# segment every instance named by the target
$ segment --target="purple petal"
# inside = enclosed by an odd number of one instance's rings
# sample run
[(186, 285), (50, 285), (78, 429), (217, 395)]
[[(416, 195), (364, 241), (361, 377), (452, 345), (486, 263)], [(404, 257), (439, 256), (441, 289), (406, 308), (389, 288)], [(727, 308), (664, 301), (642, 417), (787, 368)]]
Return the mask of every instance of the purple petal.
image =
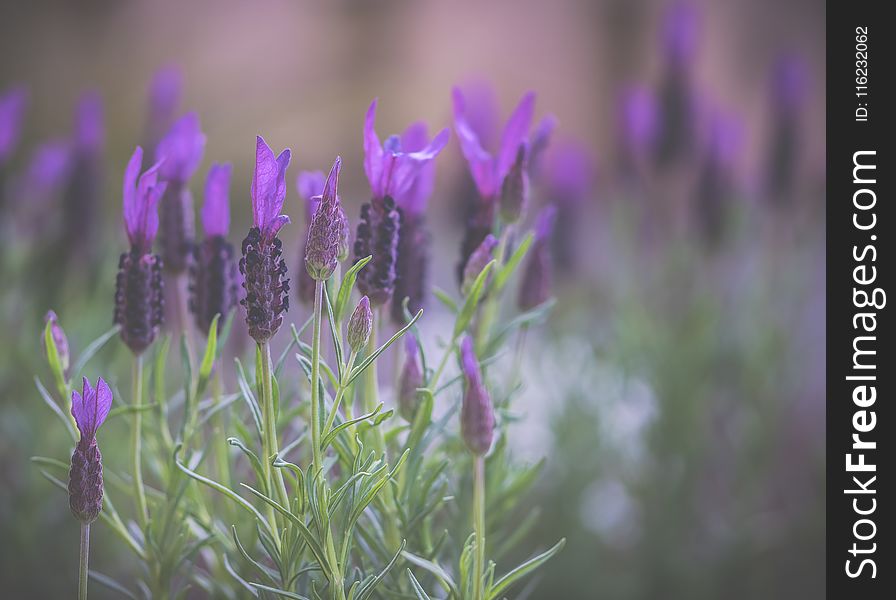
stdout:
[(285, 175), (291, 156), (290, 150), (285, 148), (275, 160), (273, 152), (261, 136), (257, 136), (256, 153), (256, 166), (251, 188), (254, 224), (262, 231), (265, 237), (271, 239), (283, 225), (289, 222), (289, 217), (279, 214), (282, 209), (286, 193)]
[(132, 232), (136, 231), (139, 226), (139, 212), (137, 202), (137, 196), (136, 185), (142, 163), (143, 155), (143, 147), (137, 146), (129, 161), (125, 170), (122, 193), (123, 203), (123, 212), (126, 229), (129, 237), (133, 240)]
[(595, 174), (594, 160), (587, 148), (577, 142), (566, 140), (551, 148), (547, 157), (546, 173), (551, 196), (554, 201), (575, 203), (584, 200), (591, 192), (594, 184)]
[(337, 156), (328, 174), (322, 193), (322, 198), (321, 202), (327, 206), (338, 204), (338, 197), (337, 193), (338, 189), (338, 180), (342, 162), (341, 157)]
[(85, 376), (82, 380), (82, 392), (73, 391), (71, 411), (83, 439), (90, 440), (94, 438), (98, 429), (108, 416), (112, 402), (112, 394), (107, 384), (102, 378), (98, 378), (97, 387), (93, 388)]
[(199, 119), (196, 113), (191, 112), (176, 121), (169, 131), (159, 142), (155, 152), (156, 160), (166, 159), (162, 172), (162, 176), (164, 180), (188, 181), (198, 166), (203, 156), (206, 140), (205, 136), (201, 130)]
[(299, 197), (306, 201), (315, 196), (318, 196), (322, 194), (326, 176), (322, 171), (301, 171), (297, 177), (296, 186), (298, 191)]
[(103, 107), (101, 98), (98, 92), (93, 91), (83, 93), (76, 109), (75, 138), (76, 147), (81, 151), (92, 154), (99, 152), (102, 148), (104, 136), (103, 119)]
[(459, 140), (462, 152), (468, 164), (472, 176), (479, 192), (485, 198), (490, 198), (496, 194), (499, 183), (495, 181), (494, 172), (494, 165), (491, 155), (484, 150), (477, 135), (465, 116), (465, 103), (463, 95), (459, 88), (455, 87), (452, 91), (453, 101), (455, 130)]
[(535, 92), (528, 92), (523, 97), (509, 119), (502, 135), (500, 150), (497, 161), (495, 178), (499, 185), (507, 174), (514, 162), (520, 145), (527, 140), (533, 116), (535, 100)]
[(23, 117), (28, 94), (24, 87), (13, 87), (0, 97), (0, 163), (5, 162), (11, 154), (18, 142), (20, 137)]
[(402, 149), (406, 152), (414, 152), (422, 149), (427, 145), (428, 139), (428, 128), (424, 122), (418, 121), (407, 127), (400, 137)]
[(400, 205), (404, 202), (409, 191), (417, 179), (421, 176), (423, 171), (427, 166), (432, 165), (432, 161), (446, 145), (450, 134), (448, 130), (444, 129), (433, 139), (431, 143), (419, 151), (397, 155), (394, 160), (394, 164), (386, 193), (392, 196)]
[(205, 200), (201, 215), (203, 226), (206, 236), (226, 236), (229, 230), (230, 219), (229, 208), (229, 191), (232, 168), (230, 164), (213, 164), (209, 171), (205, 188)]
[(105, 381), (100, 377), (97, 382), (96, 389), (95, 420), (95, 432), (104, 423), (111, 409), (113, 399), (111, 390)]
[(539, 213), (536, 219), (535, 226), (535, 241), (543, 241), (550, 237), (552, 231), (554, 226), (556, 215), (556, 206), (552, 204), (543, 208)]
[(683, 1), (672, 4), (667, 10), (663, 25), (663, 43), (666, 55), (670, 60), (679, 65), (683, 65), (689, 62), (695, 54), (699, 27), (699, 15), (696, 8), (689, 2)]
[(466, 121), (484, 148), (490, 148), (497, 143), (498, 126), (500, 113), (496, 95), (493, 87), (487, 81), (473, 81), (462, 85), (463, 96), (465, 100), (464, 112)]
[(383, 159), (384, 151), (375, 130), (375, 123), (377, 100), (374, 98), (367, 112), (365, 119), (363, 135), (363, 143), (365, 156), (364, 163), (364, 169), (373, 193), (374, 197), (382, 197), (384, 193), (382, 182), (383, 176)]

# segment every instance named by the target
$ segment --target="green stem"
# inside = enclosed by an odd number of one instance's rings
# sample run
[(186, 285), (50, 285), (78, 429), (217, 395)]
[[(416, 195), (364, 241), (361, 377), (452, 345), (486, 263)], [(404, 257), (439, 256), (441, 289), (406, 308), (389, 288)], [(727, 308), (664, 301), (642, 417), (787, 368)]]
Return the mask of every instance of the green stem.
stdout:
[(78, 600), (87, 600), (88, 573), (90, 523), (81, 523), (80, 539), (79, 568), (79, 585)]
[(474, 593), (473, 600), (482, 600), (484, 596), (484, 586), (483, 579), (485, 559), (485, 470), (484, 457), (476, 456), (474, 460), (474, 495), (473, 500), (475, 543), (474, 568)]
[[(372, 412), (378, 404), (378, 366), (375, 360), (373, 363), (368, 366), (364, 373), (365, 385), (364, 402), (363, 406), (364, 410), (362, 414)], [(377, 331), (381, 315), (378, 309), (373, 315), (372, 329), (368, 341), (366, 351), (366, 356), (371, 356), (377, 350)], [(373, 445), (376, 452), (381, 455), (385, 450), (385, 444), (383, 435), (380, 427), (372, 427), (373, 437)]]
[[(225, 440), (225, 436), (227, 416), (224, 410), (218, 409), (215, 418), (214, 435), (216, 452), (215, 455), (219, 473), (219, 481), (226, 487), (231, 488), (228, 454), (228, 445)], [(214, 406), (220, 406), (222, 399), (222, 381), (221, 368), (216, 364), (212, 384), (212, 389)]]
[(143, 481), (141, 453), (142, 435), (142, 401), (143, 359), (142, 355), (137, 355), (134, 362), (133, 375), (133, 404), (135, 409), (133, 415), (134, 422), (132, 432), (132, 465), (134, 489), (137, 506), (138, 520), (142, 528), (148, 524), (149, 516)]
[[(277, 428), (273, 397), (272, 368), (272, 362), (270, 350), (270, 343), (266, 341), (258, 346), (261, 353), (262, 371), (262, 396), (264, 424), (263, 451), (264, 455), (263, 464), (264, 474), (267, 480), (269, 493), (273, 498), (275, 486), (277, 488), (281, 502), (285, 506), (289, 506), (288, 497), (283, 476), (279, 469), (274, 469), (271, 464), (271, 458), (279, 452), (277, 437)], [(274, 514), (272, 506), (271, 507), (271, 518)]]
[(319, 390), (320, 368), (320, 346), (322, 311), (323, 291), (324, 282), (316, 279), (313, 313), (312, 349), (311, 366), (311, 422), (312, 456), (313, 463), (316, 470), (323, 468), (320, 444), (320, 400)]
[[(476, 331), (475, 349), (478, 355), (482, 353), (488, 340), (492, 325), (496, 317), (501, 291), (492, 285), (485, 300)], [(494, 273), (504, 265), (504, 260), (511, 230), (511, 226), (505, 226), (501, 234), (495, 255), (497, 262), (492, 272)]]
[(429, 388), (435, 392), (437, 384), (447, 364), (449, 358), (453, 352), (457, 339), (456, 337), (452, 337), (443, 355), (437, 368), (428, 385)]
[[(342, 403), (347, 386), (344, 381), (352, 370), (357, 356), (357, 352), (351, 350), (348, 361), (343, 371), (344, 374), (343, 379), (339, 384), (333, 404), (324, 427), (322, 431), (322, 435), (326, 436), (334, 424), (335, 418)], [(347, 416), (347, 420), (351, 417)]]

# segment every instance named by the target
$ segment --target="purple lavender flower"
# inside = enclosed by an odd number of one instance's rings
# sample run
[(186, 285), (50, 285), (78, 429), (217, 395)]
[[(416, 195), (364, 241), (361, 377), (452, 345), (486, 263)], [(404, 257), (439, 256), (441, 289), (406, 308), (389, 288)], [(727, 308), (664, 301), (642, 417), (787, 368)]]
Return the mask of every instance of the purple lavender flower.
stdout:
[(393, 135), (381, 144), (374, 128), (377, 103), (374, 99), (367, 113), (364, 128), (365, 172), (371, 187), (372, 200), (362, 206), (361, 221), (358, 226), (354, 249), (356, 262), (372, 254), (372, 261), (358, 274), (358, 289), (370, 298), (371, 303), (375, 306), (383, 305), (393, 297), (396, 275), (396, 258), (401, 218), (395, 204), (407, 206), (409, 211), (419, 210), (421, 198), (425, 199), (427, 183), (418, 181), (421, 174), (447, 143), (449, 135), (447, 129), (442, 131), (428, 144), (418, 150), (404, 149), (401, 137)]
[(247, 295), (239, 302), (246, 310), (246, 320), (250, 336), (259, 344), (266, 342), (277, 332), (282, 324), (282, 313), (288, 310), (289, 280), (285, 278), (287, 268), (282, 256), (282, 244), (277, 235), (281, 227), (290, 221), (288, 216), (280, 214), (286, 194), (285, 173), (290, 161), (290, 150), (286, 149), (277, 157), (262, 138), (258, 135), (256, 146), (256, 165), (251, 187), (251, 194), (254, 225), (242, 243), (242, 258), (239, 263), (241, 272), (244, 276), (243, 286)]
[(525, 265), (520, 285), (517, 303), (521, 311), (528, 311), (544, 303), (550, 298), (552, 289), (552, 270), (550, 249), (549, 245), (557, 208), (550, 204), (540, 212), (536, 221), (534, 241)]
[(528, 155), (528, 175), (533, 178), (538, 176), (542, 158), (550, 144), (550, 140), (557, 125), (557, 118), (553, 115), (546, 115), (539, 122), (532, 134)]
[(698, 178), (695, 196), (696, 208), (696, 218), (703, 238), (709, 245), (716, 246), (725, 237), (730, 209), (728, 202), (733, 191), (735, 180), (736, 163), (743, 136), (742, 122), (735, 117), (716, 111), (709, 116), (708, 133), (704, 155)]
[(549, 151), (546, 161), (546, 196), (556, 207), (555, 228), (558, 234), (553, 236), (551, 244), (555, 261), (559, 270), (565, 273), (574, 271), (581, 253), (578, 246), (581, 239), (580, 229), (583, 222), (583, 212), (586, 202), (593, 192), (595, 175), (594, 160), (589, 150), (576, 141), (563, 140)]
[(424, 387), (423, 374), (418, 357), (419, 349), (415, 338), (408, 334), (405, 338), (405, 361), (399, 377), (398, 404), (398, 411), (400, 416), (409, 422), (413, 422), (419, 406), (418, 388)]
[[(65, 333), (58, 321), (58, 317), (52, 309), (45, 314), (44, 323), (50, 323), (51, 333), (53, 341), (55, 345), (64, 376), (67, 380), (70, 363), (70, 354), (68, 341)], [(44, 355), (47, 356), (47, 349), (44, 337), (42, 334), (40, 340)]]
[(780, 205), (787, 204), (793, 193), (797, 179), (797, 164), (801, 148), (801, 126), (800, 115), (805, 103), (808, 84), (808, 67), (798, 55), (782, 55), (776, 62), (772, 70), (771, 83), (772, 115), (772, 131), (766, 164), (765, 185), (769, 196), (773, 203)]
[(475, 280), (480, 274), (489, 262), (494, 259), (493, 253), (495, 248), (498, 244), (498, 240), (491, 234), (487, 234), (485, 238), (470, 256), (464, 268), (461, 289), (463, 295), (466, 296), (469, 292)]
[(91, 523), (98, 517), (102, 509), (103, 491), (102, 457), (96, 439), (96, 433), (107, 417), (111, 408), (112, 394), (103, 378), (99, 378), (94, 389), (86, 377), (83, 379), (82, 392), (73, 391), (71, 411), (80, 433), (80, 438), (72, 454), (68, 488), (70, 497), (70, 508), (74, 516), (83, 523)]
[(664, 16), (662, 35), (662, 42), (664, 54), (667, 60), (676, 65), (685, 66), (693, 60), (697, 47), (697, 40), (699, 33), (700, 19), (696, 7), (688, 1), (678, 1), (669, 6)]
[[(428, 198), (432, 193), (435, 177), (435, 161), (428, 161), (423, 164), (407, 192), (396, 199), (400, 219), (399, 234), (395, 268), (396, 272), (393, 300), (390, 305), (392, 320), (399, 325), (403, 325), (405, 320), (403, 301), (408, 298), (408, 309), (412, 314), (423, 308), (427, 288), (428, 254), (430, 235), (425, 222), (425, 214)], [(430, 143), (426, 125), (420, 121), (409, 126), (401, 135), (401, 148), (407, 152), (420, 152)]]
[(301, 171), (297, 178), (296, 185), (300, 198), (305, 202), (305, 236), (301, 248), (300, 259), (302, 263), (296, 274), (298, 281), (296, 288), (299, 301), (311, 307), (314, 301), (315, 281), (308, 273), (304, 265), (304, 250), (308, 242), (308, 232), (314, 213), (317, 209), (324, 187), (326, 176), (322, 171)]
[(17, 86), (10, 89), (0, 95), (0, 166), (4, 165), (9, 159), (16, 147), (20, 137), (23, 118), (28, 96), (26, 88)]
[(504, 180), (514, 163), (521, 145), (527, 140), (534, 110), (535, 96), (532, 92), (525, 94), (507, 122), (500, 143), (498, 154), (494, 156), (484, 149), (482, 141), (467, 117), (468, 111), (466, 98), (456, 86), (453, 90), (453, 102), (455, 130), (460, 141), (461, 148), (480, 196), (479, 202), (468, 214), (457, 272), (459, 282), (463, 280), (463, 271), (469, 257), (493, 228), (496, 202)]
[(461, 431), (464, 442), (474, 455), (483, 456), (488, 453), (493, 441), (495, 422), (495, 415), (490, 396), (484, 384), (477, 357), (474, 352), (472, 337), (466, 336), (461, 345), (461, 366), (465, 381), (465, 389), (461, 411)]
[(205, 238), (197, 248), (194, 262), (191, 268), (190, 309), (194, 314), (197, 326), (201, 332), (208, 332), (215, 315), (221, 315), (218, 325), (219, 332), (223, 324), (223, 320), (236, 305), (238, 292), (238, 284), (234, 248), (226, 239), (229, 229), (230, 218), (229, 209), (229, 191), (231, 168), (230, 164), (213, 164), (209, 172), (205, 189), (205, 201), (201, 215)]
[(506, 223), (516, 223), (523, 215), (528, 205), (529, 197), (528, 149), (525, 141), (519, 148), (514, 163), (502, 183), (499, 206), (501, 219)]
[(346, 225), (344, 213), (341, 209), (338, 193), (338, 179), (341, 166), (341, 158), (337, 157), (327, 177), (319, 203), (313, 215), (309, 229), (305, 252), (305, 266), (308, 273), (312, 278), (318, 281), (326, 281), (332, 274), (337, 266), (340, 249), (341, 241), (345, 234)]
[(72, 170), (73, 154), (70, 142), (64, 139), (53, 139), (39, 145), (34, 151), (20, 180), (16, 182), (16, 192), (18, 196), (32, 206), (37, 206), (43, 214), (41, 219), (46, 221), (47, 204), (51, 198), (56, 197), (64, 189)]
[(158, 70), (151, 81), (148, 94), (149, 105), (144, 139), (148, 155), (154, 157), (156, 146), (174, 122), (180, 103), (183, 76), (180, 70), (172, 65)]
[(643, 163), (653, 150), (656, 144), (658, 128), (658, 118), (656, 100), (652, 92), (643, 86), (629, 86), (619, 96), (618, 114), (619, 144), (621, 149), (620, 156), (621, 163), (620, 168), (627, 177), (639, 177)]
[(347, 339), (349, 346), (353, 352), (360, 352), (367, 344), (372, 333), (373, 321), (373, 316), (367, 296), (363, 296), (356, 307), (351, 316), (347, 328)]
[(64, 236), (64, 245), (76, 254), (92, 251), (97, 247), (94, 242), (98, 228), (98, 212), (103, 200), (103, 151), (105, 134), (103, 120), (103, 105), (99, 94), (90, 90), (82, 95), (76, 108), (73, 138), (71, 146), (71, 163), (64, 195), (63, 208)]
[(161, 252), (166, 270), (179, 274), (188, 268), (188, 261), (193, 249), (195, 233), (192, 195), (187, 184), (202, 158), (206, 139), (200, 128), (198, 116), (194, 113), (188, 113), (176, 122), (156, 147), (156, 160), (165, 159), (160, 171), (160, 177), (169, 184), (160, 205), (161, 219)]
[(136, 354), (142, 353), (154, 340), (163, 319), (163, 287), (161, 275), (161, 258), (150, 252), (159, 226), (157, 207), (167, 184), (158, 180), (159, 162), (139, 176), (143, 156), (143, 150), (138, 145), (125, 170), (123, 190), (124, 222), (130, 245), (130, 251), (121, 255), (116, 283), (114, 321), (121, 326), (120, 334), (126, 345)]

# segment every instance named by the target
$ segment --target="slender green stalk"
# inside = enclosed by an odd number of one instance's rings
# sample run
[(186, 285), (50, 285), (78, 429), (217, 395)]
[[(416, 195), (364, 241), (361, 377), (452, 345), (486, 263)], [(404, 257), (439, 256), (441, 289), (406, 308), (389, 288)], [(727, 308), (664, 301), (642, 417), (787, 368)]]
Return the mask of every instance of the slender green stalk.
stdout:
[[(271, 457), (279, 452), (277, 437), (276, 420), (273, 397), (272, 368), (272, 362), (270, 350), (270, 343), (266, 341), (258, 346), (261, 353), (262, 371), (262, 398), (264, 426), (263, 447), (264, 457), (262, 463), (269, 491), (272, 497), (277, 487), (281, 502), (285, 506), (289, 506), (288, 497), (283, 476), (279, 469), (274, 469), (271, 463)], [(270, 513), (273, 515), (273, 508)]]
[(311, 422), (312, 458), (315, 469), (322, 469), (322, 465), (320, 442), (321, 438), (320, 423), (320, 400), (319, 390), (320, 368), (320, 346), (323, 290), (324, 282), (316, 279), (313, 313), (312, 351), (311, 364)]
[[(218, 479), (225, 487), (231, 488), (230, 477), (230, 472), (228, 456), (228, 446), (225, 441), (225, 433), (229, 411), (219, 410), (215, 416), (214, 434), (215, 454), (215, 459), (219, 470)], [(214, 367), (214, 373), (212, 381), (212, 388), (214, 407), (220, 406), (222, 399), (222, 378), (220, 365)]]
[(437, 368), (429, 382), (429, 388), (435, 391), (437, 388), (437, 384), (441, 376), (454, 349), (457, 339), (457, 338), (453, 336), (447, 347)]
[(475, 578), (473, 590), (474, 594), (473, 600), (484, 600), (484, 584), (483, 579), (485, 560), (485, 468), (484, 457), (476, 456), (474, 460), (474, 495), (473, 502), (475, 542), (474, 567), (473, 573)]
[[(323, 436), (327, 435), (332, 427), (348, 386), (345, 384), (345, 380), (352, 371), (357, 356), (357, 352), (351, 350), (348, 361), (343, 371), (344, 375), (338, 386), (333, 404), (324, 427), (321, 432)], [(350, 419), (350, 413), (347, 406), (347, 419)]]
[[(497, 315), (499, 301), (501, 294), (501, 290), (495, 289), (491, 289), (485, 300), (476, 329), (476, 353), (482, 353), (487, 342), (491, 331), (492, 325)], [(504, 265), (506, 252), (511, 230), (511, 226), (505, 226), (501, 233), (495, 255), (497, 262), (493, 272)]]
[(89, 550), (90, 523), (81, 523), (80, 540), (79, 567), (79, 585), (78, 600), (87, 600), (88, 572)]
[[(365, 387), (363, 402), (364, 413), (369, 413), (373, 411), (378, 404), (378, 366), (376, 361), (368, 366), (364, 373)], [(377, 332), (381, 314), (379, 309), (374, 312), (371, 332), (368, 341), (366, 351), (366, 356), (371, 356), (377, 350)], [(373, 436), (373, 445), (378, 455), (385, 451), (385, 443), (381, 428), (376, 427), (372, 428)]]
[(138, 521), (142, 527), (145, 527), (149, 519), (148, 508), (145, 493), (142, 472), (141, 448), (142, 440), (142, 401), (143, 359), (142, 355), (137, 355), (134, 360), (133, 375), (133, 404), (135, 409), (133, 415), (134, 421), (132, 431), (132, 466), (135, 497), (137, 505)]

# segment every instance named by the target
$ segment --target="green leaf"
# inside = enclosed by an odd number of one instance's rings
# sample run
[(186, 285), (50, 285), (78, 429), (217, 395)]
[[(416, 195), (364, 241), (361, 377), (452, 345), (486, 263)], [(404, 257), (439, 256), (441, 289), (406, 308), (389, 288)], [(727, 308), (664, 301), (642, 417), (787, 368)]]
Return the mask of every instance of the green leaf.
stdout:
[(136, 412), (143, 412), (151, 410), (158, 407), (158, 403), (146, 403), (139, 406), (127, 405), (119, 406), (110, 410), (108, 414), (109, 419), (119, 416), (128, 414), (132, 414)]
[(343, 354), (341, 329), (335, 319), (333, 309), (330, 302), (329, 293), (324, 286), (323, 296), (325, 301), (335, 352), (338, 374), (338, 380), (342, 382), (343, 376)]
[(516, 249), (508, 260), (498, 271), (494, 279), (493, 289), (496, 294), (500, 293), (509, 278), (521, 262), (532, 243), (534, 239), (533, 233), (529, 232)]
[(235, 437), (228, 437), (226, 442), (230, 445), (239, 448), (247, 456), (254, 471), (257, 479), (260, 483), (265, 484), (266, 479), (263, 466), (257, 455), (237, 438)]
[(114, 336), (120, 331), (120, 325), (116, 325), (107, 331), (88, 345), (81, 354), (73, 366), (71, 372), (75, 376), (80, 375), (82, 371), (91, 358)]
[(137, 600), (137, 596), (121, 584), (112, 578), (100, 572), (90, 569), (88, 572), (89, 577), (101, 585), (115, 592), (133, 600)]
[(357, 595), (357, 600), (367, 600), (373, 592), (375, 588), (386, 576), (391, 570), (393, 568), (406, 545), (406, 541), (402, 540), (399, 549), (386, 566), (374, 577), (365, 584), (359, 588)]
[(462, 307), (456, 319), (452, 337), (456, 339), (466, 330), (475, 313), (484, 291), (486, 282), (489, 274), (497, 261), (491, 260), (483, 269), (474, 281)]
[(381, 402), (372, 412), (344, 422), (332, 428), (330, 432), (327, 433), (321, 441), (321, 450), (325, 449), (340, 432), (355, 424), (377, 416), (384, 406), (385, 405)]
[(277, 588), (257, 583), (251, 582), (248, 584), (261, 590), (276, 594), (282, 597), (297, 600), (310, 600), (308, 597), (304, 596)]
[(555, 555), (564, 547), (566, 540), (563, 538), (551, 548), (543, 553), (525, 562), (509, 572), (498, 580), (490, 589), (488, 595), (488, 600), (495, 600), (500, 597), (502, 593), (517, 581), (529, 574)]
[(406, 551), (402, 551), (402, 555), (405, 559), (431, 573), (445, 590), (447, 592), (455, 597), (461, 597), (456, 584), (448, 573), (440, 566), (436, 563)]
[(345, 385), (349, 385), (369, 366), (377, 359), (377, 357), (409, 330), (423, 314), (423, 309), (420, 309), (411, 321), (408, 322), (404, 327), (399, 330), (385, 343), (378, 348), (369, 356), (365, 358), (363, 362), (352, 370)]
[(43, 385), (39, 378), (35, 376), (34, 381), (43, 401), (60, 420), (66, 428), (73, 440), (77, 442), (79, 437), (72, 423), (72, 419), (66, 415), (56, 402), (48, 391)]
[(337, 295), (333, 313), (334, 318), (336, 322), (341, 323), (357, 278), (358, 273), (372, 258), (372, 256), (367, 256), (354, 264), (345, 274), (343, 278)]
[(433, 295), (451, 312), (455, 314), (458, 312), (458, 307), (457, 303), (447, 292), (436, 286), (433, 286), (432, 291)]
[(239, 359), (236, 357), (235, 362), (237, 369), (237, 379), (242, 395), (249, 407), (255, 423), (259, 441), (262, 437), (262, 412), (252, 391), (249, 383), (246, 378), (245, 372)]
[(406, 569), (408, 575), (411, 582), (412, 587), (416, 596), (418, 600), (431, 600), (430, 596), (424, 591), (422, 587), (413, 574), (410, 569)]
[(208, 334), (204, 355), (200, 365), (199, 374), (199, 379), (197, 385), (197, 396), (201, 396), (209, 380), (214, 364), (217, 352), (217, 325), (221, 314), (216, 314), (211, 323)]

